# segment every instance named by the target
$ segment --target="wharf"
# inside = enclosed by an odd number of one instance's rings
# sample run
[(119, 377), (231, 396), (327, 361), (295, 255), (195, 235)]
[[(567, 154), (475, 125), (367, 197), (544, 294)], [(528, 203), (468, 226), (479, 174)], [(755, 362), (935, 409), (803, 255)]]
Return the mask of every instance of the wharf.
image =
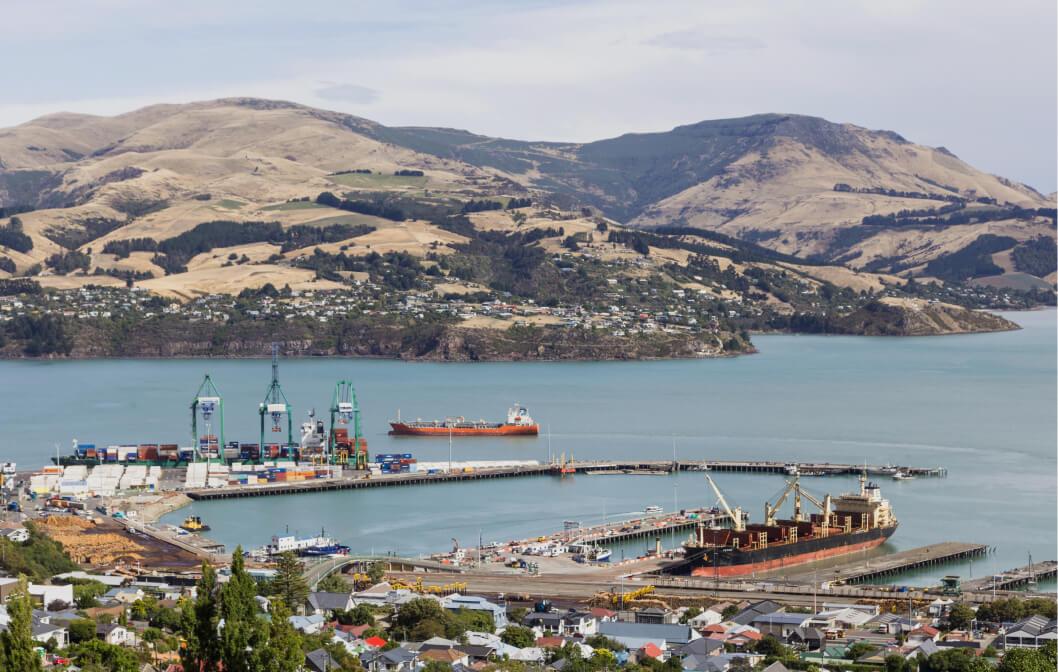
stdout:
[(966, 581), (961, 583), (961, 590), (968, 592), (999, 590), (1010, 590), (1029, 585), (1038, 580), (1055, 578), (1058, 574), (1058, 561), (1051, 560), (1009, 570), (995, 575)]
[(812, 583), (816, 576), (821, 581), (832, 585), (851, 584), (865, 584), (908, 571), (981, 556), (987, 553), (989, 549), (988, 545), (957, 542), (942, 542), (844, 565), (835, 569), (811, 573), (802, 572), (790, 576), (790, 582)]
[(413, 485), (530, 476), (568, 476), (576, 474), (664, 474), (676, 471), (707, 471), (745, 473), (768, 473), (784, 475), (802, 474), (819, 476), (854, 475), (866, 470), (869, 475), (891, 475), (898, 470), (908, 475), (919, 476), (946, 476), (946, 470), (942, 468), (821, 463), (792, 463), (777, 461), (722, 461), (704, 460), (682, 461), (650, 461), (616, 460), (612, 461), (581, 461), (562, 464), (543, 464), (434, 473), (412, 473), (365, 477), (361, 476), (256, 485), (190, 489), (184, 492), (193, 500), (210, 500), (273, 495), (305, 493), (404, 485)]

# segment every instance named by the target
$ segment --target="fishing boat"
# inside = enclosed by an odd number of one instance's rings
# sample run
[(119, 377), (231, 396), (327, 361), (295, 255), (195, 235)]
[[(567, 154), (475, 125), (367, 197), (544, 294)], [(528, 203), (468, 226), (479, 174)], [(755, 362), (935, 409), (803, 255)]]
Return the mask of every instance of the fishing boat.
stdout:
[(913, 480), (917, 477), (898, 470), (892, 474), (893, 481), (894, 480), (902, 481), (907, 480)]
[(663, 513), (664, 510), (663, 507), (656, 505), (650, 505), (645, 508), (644, 513), (647, 515), (657, 515)]

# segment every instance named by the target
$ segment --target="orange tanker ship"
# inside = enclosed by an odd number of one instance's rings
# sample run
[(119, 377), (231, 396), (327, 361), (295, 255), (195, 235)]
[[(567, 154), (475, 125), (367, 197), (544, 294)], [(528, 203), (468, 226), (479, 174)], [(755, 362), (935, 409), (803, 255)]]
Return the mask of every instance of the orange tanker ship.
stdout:
[(539, 427), (528, 414), (526, 409), (516, 404), (508, 410), (506, 422), (488, 422), (484, 420), (471, 421), (461, 417), (430, 421), (417, 420), (413, 422), (405, 422), (399, 419), (390, 422), (391, 428), (389, 434), (394, 435), (429, 436), (499, 436), (538, 435)]

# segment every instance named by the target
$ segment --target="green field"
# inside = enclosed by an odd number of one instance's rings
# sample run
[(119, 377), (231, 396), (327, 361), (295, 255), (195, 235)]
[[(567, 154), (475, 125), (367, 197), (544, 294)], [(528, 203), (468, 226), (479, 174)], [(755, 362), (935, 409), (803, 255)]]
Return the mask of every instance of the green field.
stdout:
[(376, 174), (349, 173), (345, 174), (327, 176), (327, 180), (347, 187), (369, 189), (411, 187), (424, 187), (428, 181), (428, 177), (397, 176), (390, 174)]
[(216, 203), (216, 206), (227, 209), (239, 209), (245, 206), (246, 203), (238, 201), (231, 199), (222, 199)]
[(287, 202), (271, 205), (261, 208), (261, 210), (270, 211), (288, 211), (322, 208), (327, 207), (311, 201), (296, 201), (292, 202)]

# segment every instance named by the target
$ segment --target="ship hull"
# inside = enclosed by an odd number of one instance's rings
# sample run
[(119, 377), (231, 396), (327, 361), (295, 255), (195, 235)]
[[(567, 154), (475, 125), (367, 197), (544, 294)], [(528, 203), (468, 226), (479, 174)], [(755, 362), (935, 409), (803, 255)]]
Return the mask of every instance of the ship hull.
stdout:
[(422, 425), (411, 423), (391, 422), (390, 435), (413, 436), (513, 436), (534, 436), (539, 434), (539, 426), (535, 424), (527, 425), (499, 424), (491, 425), (456, 425), (446, 426), (441, 424), (433, 425)]
[(789, 544), (775, 545), (768, 548), (744, 551), (727, 548), (688, 548), (686, 560), (668, 569), (668, 573), (707, 577), (736, 577), (783, 569), (876, 548), (885, 542), (897, 530), (895, 526), (845, 534), (836, 534), (826, 537), (807, 539)]

